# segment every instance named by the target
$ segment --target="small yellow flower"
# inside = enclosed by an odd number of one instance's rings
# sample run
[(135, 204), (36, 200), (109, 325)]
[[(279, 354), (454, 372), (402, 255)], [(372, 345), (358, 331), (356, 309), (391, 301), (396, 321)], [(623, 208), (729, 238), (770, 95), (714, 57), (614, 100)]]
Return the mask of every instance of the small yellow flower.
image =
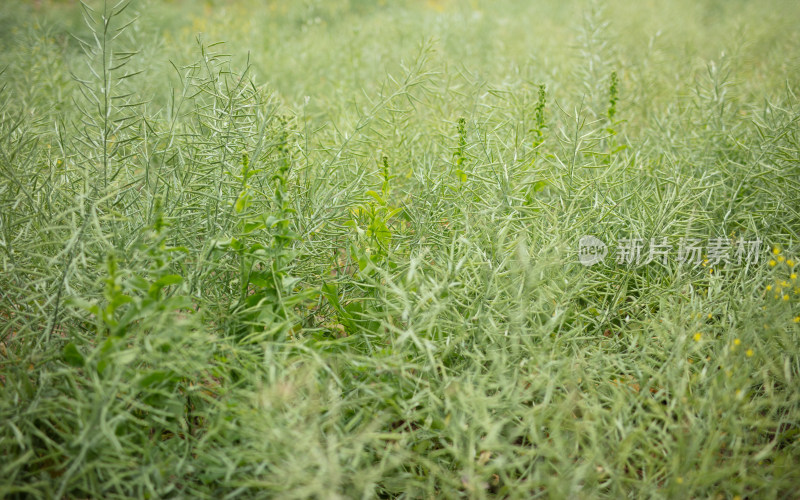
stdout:
[(795, 273), (791, 273), (790, 275), (790, 279), (792, 280), (796, 280), (797, 278), (797, 274)]
[(770, 260), (769, 263), (770, 266), (773, 267), (777, 264), (775, 260)]
[(709, 269), (709, 273), (712, 274), (713, 274), (714, 270), (713, 268), (711, 269)]
[(699, 332), (696, 332), (693, 337), (694, 341), (698, 342), (701, 340), (702, 336), (703, 335)]
[(738, 338), (736, 338), (733, 343), (737, 346), (741, 344), (741, 340)]
[(784, 280), (780, 282), (780, 286), (783, 288), (789, 288), (790, 286), (790, 284), (786, 281)]
[(788, 294), (784, 294), (782, 298), (784, 302), (789, 300), (789, 296)]
[(787, 258), (786, 263), (788, 266), (793, 267), (795, 265), (795, 261), (792, 259), (788, 259)]
[(677, 477), (676, 480), (677, 484), (683, 484), (684, 481), (682, 477)]
[(707, 315), (708, 319), (712, 319), (712, 317), (713, 317), (711, 313), (710, 313)]
[(793, 318), (793, 322), (796, 323), (800, 323), (800, 316), (797, 316)]
[(785, 260), (783, 256), (778, 256), (777, 258), (778, 262), (783, 262)]
[(776, 247), (773, 248), (773, 254), (777, 255), (781, 253), (781, 252), (780, 248), (776, 246)]
[(747, 357), (752, 357), (754, 353), (752, 349), (748, 349), (745, 354), (746, 354)]
[(771, 291), (773, 288), (773, 286), (771, 285), (767, 285), (766, 289), (767, 291)]

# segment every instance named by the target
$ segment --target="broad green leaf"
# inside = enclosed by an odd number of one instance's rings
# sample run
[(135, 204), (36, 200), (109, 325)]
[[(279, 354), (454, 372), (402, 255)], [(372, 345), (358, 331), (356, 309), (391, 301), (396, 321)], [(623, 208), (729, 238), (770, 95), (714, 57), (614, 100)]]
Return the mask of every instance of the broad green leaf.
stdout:
[(64, 346), (63, 351), (63, 358), (66, 363), (72, 366), (79, 367), (83, 367), (85, 364), (85, 360), (82, 354), (78, 350), (74, 343), (70, 342)]
[(338, 295), (338, 288), (335, 284), (331, 283), (324, 283), (321, 288), (322, 293), (328, 301), (337, 311), (342, 309), (341, 307)]
[(72, 296), (67, 300), (67, 304), (74, 306), (91, 313), (95, 315), (99, 313), (99, 307), (95, 301), (87, 301), (79, 297)]
[(385, 201), (380, 194), (373, 190), (368, 190), (365, 194), (372, 197), (373, 198), (381, 205), (385, 205)]
[(167, 286), (178, 284), (183, 282), (183, 278), (179, 275), (175, 274), (171, 274), (160, 277), (153, 285), (153, 286), (160, 288)]
[(154, 371), (144, 376), (144, 377), (139, 380), (139, 386), (142, 388), (147, 388), (152, 386), (163, 382), (171, 377), (171, 372), (167, 371)]
[(237, 213), (241, 213), (249, 204), (249, 195), (248, 190), (244, 189), (240, 194), (234, 205), (234, 209)]
[(127, 285), (130, 287), (140, 291), (145, 292), (149, 291), (151, 284), (146, 280), (140, 276), (133, 274), (127, 281)]

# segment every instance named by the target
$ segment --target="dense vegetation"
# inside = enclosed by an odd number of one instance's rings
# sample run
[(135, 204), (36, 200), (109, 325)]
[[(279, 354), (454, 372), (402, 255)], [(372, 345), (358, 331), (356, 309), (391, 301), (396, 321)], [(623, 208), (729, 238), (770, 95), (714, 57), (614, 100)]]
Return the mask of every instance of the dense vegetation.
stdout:
[[(791, 1), (527, 2), (521, 0), (423, 1), (307, 0), (302, 2), (140, 1), (122, 5), (45, 1), (0, 6), (0, 496), (18, 497), (535, 498), (787, 498), (800, 486), (800, 233), (800, 31), (800, 3)], [(629, 262), (617, 257), (626, 239), (643, 239), (642, 253), (663, 237), (673, 247), (664, 261)], [(608, 244), (608, 257), (592, 267), (580, 264), (579, 240), (591, 234)], [(698, 262), (681, 262), (679, 242), (696, 242)]]

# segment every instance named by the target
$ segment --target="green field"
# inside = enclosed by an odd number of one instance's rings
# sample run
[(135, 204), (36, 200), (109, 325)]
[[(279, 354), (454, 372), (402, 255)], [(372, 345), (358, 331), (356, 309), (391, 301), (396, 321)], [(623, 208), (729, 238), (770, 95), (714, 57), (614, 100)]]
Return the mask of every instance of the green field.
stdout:
[(800, 2), (786, 0), (634, 2), (479, 0), (134, 1), (127, 5), (41, 0), (0, 5), (0, 498), (664, 498), (761, 499), (797, 497), (800, 482), (800, 146)]

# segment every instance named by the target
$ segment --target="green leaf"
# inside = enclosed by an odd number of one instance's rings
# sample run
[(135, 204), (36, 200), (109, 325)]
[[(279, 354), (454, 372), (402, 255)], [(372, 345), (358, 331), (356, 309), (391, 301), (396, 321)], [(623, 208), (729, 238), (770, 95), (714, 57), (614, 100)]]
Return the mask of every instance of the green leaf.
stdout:
[(74, 343), (70, 342), (64, 346), (63, 351), (63, 358), (66, 363), (72, 366), (77, 367), (81, 367), (85, 366), (85, 360), (82, 354), (78, 350)]
[(264, 171), (264, 169), (256, 169), (252, 170), (248, 170), (244, 175), (245, 180), (249, 179), (255, 175), (259, 173)]
[(139, 276), (135, 274), (128, 279), (127, 284), (130, 287), (143, 292), (149, 291), (150, 287), (150, 283), (146, 280)]
[(284, 298), (283, 302), (285, 306), (295, 306), (309, 301), (314, 300), (319, 296), (319, 290), (315, 288), (311, 288), (296, 292), (289, 296)]
[(322, 293), (331, 305), (338, 311), (342, 310), (338, 295), (338, 288), (336, 284), (330, 283), (324, 283), (321, 288)]
[(369, 264), (369, 259), (365, 256), (367, 255), (360, 255), (359, 254), (358, 259), (359, 270), (363, 272), (368, 266)]
[(139, 380), (139, 386), (142, 388), (147, 388), (152, 386), (163, 382), (171, 377), (171, 372), (167, 371), (153, 371), (145, 376)]
[(83, 310), (95, 315), (99, 314), (99, 307), (95, 301), (87, 301), (79, 297), (71, 297), (67, 300), (67, 304), (77, 307)]
[(214, 249), (221, 250), (225, 250), (229, 248), (233, 239), (234, 238), (220, 238), (218, 239), (212, 239), (211, 243)]
[(193, 305), (191, 298), (187, 296), (183, 295), (177, 295), (161, 302), (161, 307), (166, 310), (172, 311), (184, 309), (192, 309)]
[(160, 293), (161, 289), (167, 286), (173, 285), (181, 283), (184, 279), (180, 276), (175, 274), (170, 274), (161, 277), (153, 283), (150, 287), (148, 292), (151, 297), (155, 299), (159, 298)]
[(404, 210), (401, 206), (400, 208), (395, 208), (389, 211), (385, 219), (388, 220), (394, 217), (398, 214), (405, 211)]
[(254, 231), (265, 228), (265, 226), (263, 222), (248, 222), (244, 224), (244, 233), (247, 234), (251, 233)]
[(249, 204), (249, 194), (246, 189), (242, 190), (237, 200), (234, 205), (234, 209), (237, 213), (241, 213)]
[(321, 288), (321, 292), (336, 311), (339, 317), (339, 320), (346, 329), (351, 333), (355, 332), (355, 326), (353, 322), (353, 318), (349, 311), (341, 305), (338, 294), (338, 286), (332, 283), (324, 283)]
[(133, 302), (133, 298), (126, 294), (116, 294), (112, 299), (109, 304), (112, 311), (117, 309), (121, 306), (128, 303)]
[(372, 190), (368, 190), (365, 194), (375, 199), (379, 204), (383, 205), (387, 204), (386, 203), (380, 194)]
[(180, 275), (174, 274), (170, 274), (161, 277), (152, 285), (161, 288), (167, 286), (183, 283), (183, 279)]
[(187, 247), (183, 246), (178, 246), (174, 247), (171, 247), (164, 249), (168, 252), (182, 252), (187, 254), (191, 253), (189, 249)]
[(344, 306), (344, 310), (348, 313), (351, 318), (357, 318), (363, 315), (364, 307), (362, 302), (354, 301)]

